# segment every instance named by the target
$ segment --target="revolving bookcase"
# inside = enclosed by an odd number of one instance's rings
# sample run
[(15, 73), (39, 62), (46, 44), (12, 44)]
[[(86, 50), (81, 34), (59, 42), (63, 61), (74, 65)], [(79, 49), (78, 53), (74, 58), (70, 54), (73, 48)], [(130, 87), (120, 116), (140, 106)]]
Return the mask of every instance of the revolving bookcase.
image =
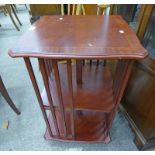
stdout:
[[(95, 142), (101, 142), (106, 143), (110, 142), (110, 131), (114, 117), (119, 105), (131, 71), (134, 60), (144, 59), (147, 55), (147, 51), (140, 44), (135, 34), (124, 20), (119, 16), (45, 16), (40, 18), (37, 22), (33, 24), (29, 30), (22, 36), (14, 47), (10, 49), (9, 54), (12, 57), (23, 57), (29, 74), (47, 127), (45, 138), (50, 139), (64, 141), (74, 141), (94, 143)], [(40, 92), (30, 60), (30, 58), (38, 58), (39, 67), (45, 87), (42, 93)], [(114, 78), (112, 78), (109, 67), (105, 62), (105, 60), (117, 60), (117, 65)], [(48, 117), (46, 111), (50, 112)]]

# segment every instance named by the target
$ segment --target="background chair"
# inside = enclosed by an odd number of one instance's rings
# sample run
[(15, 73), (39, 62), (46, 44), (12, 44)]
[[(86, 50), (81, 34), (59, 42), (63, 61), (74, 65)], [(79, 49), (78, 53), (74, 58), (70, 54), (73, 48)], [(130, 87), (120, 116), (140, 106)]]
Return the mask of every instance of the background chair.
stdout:
[(20, 113), (20, 112), (16, 107), (10, 97), (8, 93), (2, 80), (1, 75), (0, 78), (0, 92), (5, 99), (9, 105), (14, 111), (18, 116)]
[[(97, 4), (97, 15), (103, 14), (104, 15), (109, 15), (110, 8), (110, 4)], [(102, 12), (101, 13), (101, 11), (102, 11)]]
[[(74, 4), (70, 5), (72, 4), (67, 4), (67, 15), (85, 15), (85, 11), (84, 6), (83, 4)], [(62, 16), (65, 15), (64, 8), (64, 4), (61, 4), (61, 14)]]
[(6, 16), (7, 14), (8, 13), (12, 21), (12, 22), (17, 30), (20, 31), (20, 30), (15, 21), (13, 17), (13, 13), (15, 17), (19, 24), (22, 26), (22, 25), (17, 15), (15, 10), (14, 9), (13, 5), (7, 4), (6, 5), (4, 4), (2, 5), (0, 5), (0, 10), (2, 10)]
[[(17, 4), (12, 4), (12, 5), (14, 8), (17, 13), (18, 11)], [(20, 5), (24, 5), (27, 10), (28, 10), (28, 8), (26, 4), (18, 4)]]

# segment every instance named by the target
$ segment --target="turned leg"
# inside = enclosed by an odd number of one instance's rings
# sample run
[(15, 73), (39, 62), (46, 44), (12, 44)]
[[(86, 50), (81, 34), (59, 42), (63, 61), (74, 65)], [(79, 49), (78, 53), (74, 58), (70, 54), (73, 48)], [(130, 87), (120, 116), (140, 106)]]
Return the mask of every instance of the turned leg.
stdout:
[(9, 105), (14, 111), (14, 113), (15, 111), (17, 115), (18, 114), (19, 116), (20, 112), (16, 107), (10, 97), (7, 91), (1, 78), (0, 76), (0, 91), (2, 95), (5, 99)]

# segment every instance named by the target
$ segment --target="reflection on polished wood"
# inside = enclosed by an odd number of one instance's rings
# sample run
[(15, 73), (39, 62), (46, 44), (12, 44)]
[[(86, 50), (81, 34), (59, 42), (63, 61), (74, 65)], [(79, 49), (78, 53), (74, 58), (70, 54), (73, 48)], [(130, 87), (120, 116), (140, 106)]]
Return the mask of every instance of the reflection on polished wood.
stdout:
[[(12, 57), (23, 57), (35, 91), (47, 126), (47, 130), (45, 134), (45, 139), (50, 139), (64, 141), (77, 141), (93, 143), (98, 142), (109, 143), (111, 139), (110, 135), (110, 131), (114, 117), (119, 105), (131, 71), (134, 60), (144, 59), (147, 55), (147, 51), (142, 47), (135, 34), (124, 20), (119, 16), (44, 16), (35, 23), (21, 38), (14, 47), (10, 48), (9, 55)], [(36, 81), (29, 57), (37, 58), (39, 61), (40, 68), (44, 83), (45, 88), (42, 94), (38, 91), (38, 84)], [(107, 65), (106, 67), (102, 64), (95, 65), (97, 64), (88, 65), (87, 63), (83, 64), (83, 60), (97, 60), (108, 60), (115, 59), (118, 61), (114, 77), (113, 79)], [(50, 113), (48, 120), (47, 118), (47, 109)], [(65, 63), (60, 63), (60, 60), (64, 60)]]

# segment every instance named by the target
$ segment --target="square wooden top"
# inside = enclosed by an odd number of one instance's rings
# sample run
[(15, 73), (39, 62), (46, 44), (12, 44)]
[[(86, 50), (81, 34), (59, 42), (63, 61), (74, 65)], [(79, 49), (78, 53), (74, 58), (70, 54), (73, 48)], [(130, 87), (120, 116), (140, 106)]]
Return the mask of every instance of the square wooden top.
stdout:
[(14, 47), (10, 49), (9, 54), (12, 57), (48, 57), (56, 59), (70, 58), (74, 58), (78, 59), (82, 58), (89, 59), (94, 59), (103, 58), (112, 59), (116, 58), (121, 59), (141, 59), (147, 56), (147, 51), (143, 48), (134, 32), (122, 18), (121, 16), (102, 16), (91, 15), (87, 16), (44, 16), (42, 17), (28, 29), (28, 30), (17, 42)]

